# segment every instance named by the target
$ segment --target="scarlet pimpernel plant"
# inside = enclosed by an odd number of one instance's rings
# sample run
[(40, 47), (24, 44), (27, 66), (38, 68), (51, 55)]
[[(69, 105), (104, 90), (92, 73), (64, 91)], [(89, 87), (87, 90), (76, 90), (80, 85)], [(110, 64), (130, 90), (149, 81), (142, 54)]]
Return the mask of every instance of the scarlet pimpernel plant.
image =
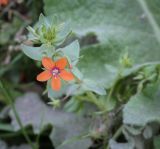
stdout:
[[(102, 148), (109, 149), (117, 138), (125, 132), (124, 136), (128, 137), (127, 130), (130, 126), (127, 124), (138, 124), (133, 120), (131, 114), (136, 119), (141, 113), (143, 109), (141, 105), (148, 111), (149, 103), (146, 107), (142, 105), (146, 103), (146, 101), (142, 104), (140, 99), (144, 100), (148, 99), (148, 92), (155, 90), (152, 98), (155, 98), (155, 93), (159, 90), (160, 72), (160, 61), (134, 65), (134, 61), (130, 56), (127, 50), (121, 55), (116, 68), (114, 65), (104, 64), (106, 71), (101, 73), (108, 73), (110, 77), (103, 77), (107, 82), (105, 88), (100, 84), (88, 78), (86, 78), (85, 73), (82, 73), (83, 69), (79, 69), (78, 64), (84, 59), (80, 55), (80, 46), (78, 40), (71, 41), (72, 32), (68, 23), (64, 23), (62, 22), (54, 16), (46, 17), (41, 14), (37, 23), (33, 27), (29, 26), (27, 29), (29, 30), (28, 38), (29, 44), (22, 44), (21, 46), (24, 53), (33, 60), (38, 61), (42, 64), (42, 72), (41, 72), (35, 76), (35, 80), (39, 81), (45, 84), (46, 88), (43, 93), (47, 94), (50, 100), (49, 104), (50, 104), (57, 108), (61, 107), (70, 112), (78, 112), (84, 107), (84, 103), (88, 102), (95, 105), (94, 113), (86, 108), (91, 116), (93, 125), (98, 123), (97, 128), (90, 130), (86, 136), (96, 139), (101, 139), (103, 143)], [(136, 102), (140, 102), (140, 108), (138, 103), (134, 103), (136, 99)], [(133, 114), (140, 111), (136, 116)], [(122, 125), (119, 119), (123, 120)], [(133, 108), (132, 105), (132, 97), (133, 98)], [(100, 121), (94, 120), (100, 118)], [(114, 133), (110, 136), (111, 131)], [(151, 119), (148, 121), (152, 121), (152, 115)], [(138, 110), (135, 112), (136, 107)], [(61, 104), (63, 102), (66, 104)], [(111, 125), (111, 121), (113, 121)]]
[[(56, 16), (50, 17), (46, 17), (42, 14), (41, 14), (38, 21), (34, 27), (30, 26), (27, 28), (29, 32), (28, 37), (28, 41), (33, 44), (28, 45), (24, 44), (21, 45), (24, 53), (30, 58), (41, 62), (43, 67), (44, 71), (37, 75), (37, 80), (43, 82), (47, 81), (46, 90), (48, 94), (48, 97), (52, 100), (51, 104), (57, 105), (57, 100), (55, 100), (63, 94), (67, 97), (71, 95), (80, 95), (87, 91), (94, 92), (101, 95), (105, 95), (105, 89), (101, 86), (95, 82), (83, 76), (86, 76), (82, 74), (78, 68), (77, 65), (80, 59), (80, 48), (78, 40), (76, 40), (67, 45), (67, 38), (68, 40), (72, 33), (68, 23), (64, 23), (59, 21)], [(97, 104), (97, 101), (93, 100), (91, 102)]]

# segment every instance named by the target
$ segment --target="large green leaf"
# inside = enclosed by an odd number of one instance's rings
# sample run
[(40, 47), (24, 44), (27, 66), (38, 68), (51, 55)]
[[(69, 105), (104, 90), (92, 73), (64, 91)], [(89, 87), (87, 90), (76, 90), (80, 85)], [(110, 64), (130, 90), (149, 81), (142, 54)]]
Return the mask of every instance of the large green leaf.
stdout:
[[(81, 149), (87, 149), (91, 144), (90, 140), (91, 139), (79, 137), (87, 134), (89, 127), (90, 120), (81, 116), (76, 115), (71, 113), (66, 113), (59, 110), (54, 110), (43, 103), (37, 94), (33, 93), (28, 93), (16, 100), (15, 106), (17, 111), (24, 126), (32, 125), (30, 126), (32, 126), (35, 133), (38, 133), (43, 130), (43, 128), (49, 124), (53, 125), (53, 129), (51, 133), (50, 138), (53, 143), (57, 149), (76, 149), (74, 148)], [(12, 123), (11, 123), (15, 130), (19, 130), (20, 128), (18, 124), (12, 111), (11, 111), (10, 115), (12, 119)], [(65, 144), (60, 146), (64, 141), (68, 141), (70, 142)], [(73, 140), (72, 139), (75, 141), (70, 141), (68, 140)], [(80, 139), (74, 139), (77, 138), (77, 137)]]
[(106, 93), (105, 89), (94, 81), (93, 81), (89, 79), (84, 79), (82, 85), (83, 89), (87, 91), (92, 91), (100, 95), (106, 95)]
[(123, 112), (123, 123), (133, 125), (144, 126), (148, 123), (153, 122), (160, 122), (160, 102), (160, 96), (159, 87), (155, 88), (155, 86), (148, 88), (142, 93), (136, 94), (135, 96), (131, 97), (130, 101), (126, 104), (124, 109)]
[(146, 0), (147, 3), (150, 10), (154, 13), (154, 17), (159, 25), (160, 25), (160, 16), (159, 18), (160, 11), (159, 7), (160, 5), (160, 1), (158, 0), (153, 0), (155, 1), (151, 0)]
[(131, 30), (130, 34), (134, 32), (130, 29), (130, 27), (134, 27), (137, 32), (140, 31), (135, 28), (140, 29), (144, 28), (147, 29), (148, 25), (140, 19), (141, 14), (142, 16), (142, 12), (137, 2), (136, 1), (128, 0), (123, 0), (120, 2), (117, 0), (113, 1), (109, 0), (98, 0), (100, 1), (92, 0), (88, 1), (84, 0), (63, 0), (59, 2), (58, 0), (46, 0), (45, 3), (45, 9), (46, 13), (50, 15), (57, 14), (60, 18), (70, 20), (71, 25), (72, 27), (78, 34), (83, 35), (87, 33), (88, 32), (95, 32), (98, 37), (99, 41), (106, 41), (107, 37), (111, 36), (116, 34), (118, 38), (123, 36), (123, 34), (127, 34), (129, 33), (126, 31)]
[(67, 46), (63, 48), (58, 49), (58, 51), (63, 53), (65, 56), (69, 57), (69, 58), (74, 66), (77, 62), (78, 62), (80, 50), (79, 42), (76, 40)]
[[(113, 66), (118, 64), (117, 62), (119, 58), (119, 53), (123, 52), (120, 46), (117, 42), (111, 41), (109, 41), (105, 46), (103, 45), (96, 45), (85, 48), (81, 51), (81, 55), (84, 57), (81, 59), (80, 60), (78, 66), (80, 69), (80, 70), (84, 76), (84, 77), (89, 78), (92, 80), (96, 80), (95, 81), (103, 86), (108, 87), (112, 84), (111, 81), (115, 81), (114, 80), (117, 74), (117, 68)], [(109, 65), (110, 64), (112, 65)]]
[[(155, 41), (154, 35), (152, 34), (151, 29), (146, 18), (143, 19), (143, 12), (140, 7), (138, 1), (127, 0), (123, 0), (120, 2), (117, 0), (111, 1), (113, 0), (98, 0), (100, 1), (92, 0), (88, 1), (84, 0), (61, 0), (60, 2), (57, 0), (45, 0), (45, 10), (48, 16), (49, 15), (57, 14), (59, 18), (67, 21), (70, 20), (70, 24), (73, 30), (74, 31), (81, 36), (89, 32), (94, 32), (98, 38), (101, 43), (105, 43), (111, 37), (115, 38), (126, 44), (130, 50), (130, 48), (135, 51), (131, 51), (136, 55), (139, 50), (143, 50), (143, 52), (149, 52), (151, 47), (156, 47), (157, 43)], [(152, 7), (159, 8), (160, 4), (159, 2), (148, 0), (150, 5), (156, 5)], [(158, 15), (157, 10), (154, 14)]]
[[(61, 19), (66, 21), (70, 20), (71, 27), (76, 34), (80, 37), (82, 37), (88, 33), (92, 32), (96, 35), (99, 42), (97, 45), (84, 47), (81, 52), (84, 57), (80, 61), (79, 65), (81, 69), (85, 76), (92, 79), (97, 80), (101, 83), (106, 84), (110, 83), (109, 79), (111, 78), (113, 74), (108, 73), (105, 67), (106, 64), (114, 65), (117, 66), (119, 61), (119, 57), (124, 53), (126, 48), (136, 64), (142, 63), (148, 61), (152, 61), (159, 60), (159, 56), (160, 52), (159, 47), (160, 47), (145, 16), (142, 10), (137, 1), (129, 0), (124, 0), (120, 1), (116, 0), (92, 0), (88, 1), (84, 0), (60, 0), (62, 1), (54, 0), (45, 0), (45, 10), (47, 15), (57, 14)], [(159, 8), (160, 4), (159, 2), (148, 0), (154, 7)], [(153, 11), (157, 18), (158, 14), (157, 11)], [(153, 4), (156, 3), (157, 5)]]

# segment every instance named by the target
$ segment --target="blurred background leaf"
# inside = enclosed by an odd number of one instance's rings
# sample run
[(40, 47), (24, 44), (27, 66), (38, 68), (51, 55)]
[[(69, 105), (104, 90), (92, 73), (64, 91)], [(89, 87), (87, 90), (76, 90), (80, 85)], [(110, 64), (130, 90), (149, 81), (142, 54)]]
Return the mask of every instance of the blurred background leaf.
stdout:
[[(137, 1), (127, 0), (123, 0), (119, 2), (118, 0), (99, 0), (101, 1), (92, 0), (88, 1), (84, 0), (72, 0), (74, 1), (67, 0), (63, 0), (60, 2), (57, 0), (45, 0), (45, 6), (44, 8), (47, 15), (57, 14), (62, 20), (70, 21), (71, 26), (78, 37), (79, 37), (83, 40), (84, 36), (87, 36), (91, 31), (97, 39), (95, 43), (94, 39), (92, 43), (97, 45), (89, 45), (87, 46), (81, 45), (82, 48), (81, 53), (84, 56), (79, 65), (84, 73), (87, 77), (96, 80), (98, 77), (98, 81), (106, 86), (107, 80), (106, 78), (110, 78), (110, 74), (106, 73), (105, 64), (117, 65), (119, 61), (119, 57), (124, 53), (126, 49), (130, 52), (131, 57), (135, 63), (142, 63), (148, 61), (152, 61), (159, 60), (159, 56), (158, 56), (160, 52), (159, 47), (160, 47), (155, 37), (151, 27), (148, 22), (146, 14), (142, 10)], [(158, 17), (160, 2), (156, 0), (152, 1), (148, 0), (148, 2), (152, 8), (154, 15)], [(159, 21), (159, 19), (156, 20)]]

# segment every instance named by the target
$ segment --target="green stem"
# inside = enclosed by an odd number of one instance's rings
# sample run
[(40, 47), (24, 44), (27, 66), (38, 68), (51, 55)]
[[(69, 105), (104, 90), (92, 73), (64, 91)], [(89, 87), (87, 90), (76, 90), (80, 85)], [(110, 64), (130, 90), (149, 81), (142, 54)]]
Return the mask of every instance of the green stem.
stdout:
[(90, 102), (91, 103), (95, 105), (102, 111), (106, 111), (105, 105), (100, 102), (100, 100), (98, 100), (96, 96), (91, 92), (87, 92), (87, 94), (86, 92), (87, 96), (76, 96), (76, 98), (82, 101)]
[(97, 97), (91, 92), (87, 92), (87, 96), (89, 101), (96, 105), (101, 111), (106, 111), (106, 109), (104, 105), (100, 103), (102, 102), (101, 101), (97, 99)]
[[(119, 137), (122, 132), (123, 126), (121, 125), (115, 133), (112, 138), (114, 140), (115, 140)], [(109, 149), (109, 142), (106, 148), (107, 149)]]
[(143, 10), (146, 14), (148, 18), (149, 22), (153, 29), (153, 30), (158, 42), (160, 43), (160, 29), (158, 25), (158, 24), (154, 18), (154, 17), (149, 9), (145, 0), (138, 0), (138, 1), (141, 6)]
[(26, 140), (30, 145), (32, 148), (33, 149), (37, 149), (35, 145), (33, 144), (28, 135), (24, 127), (23, 126), (23, 125), (18, 114), (16, 110), (16, 108), (13, 102), (14, 101), (12, 97), (3, 84), (1, 80), (0, 83), (0, 88), (1, 88), (4, 95), (11, 105), (11, 109), (12, 108), (15, 115), (15, 117), (17, 121), (17, 122), (19, 125)]
[[(111, 88), (107, 97), (107, 102), (108, 104), (110, 100), (116, 85), (117, 85), (117, 82), (121, 79), (121, 75), (123, 70), (123, 67), (121, 67), (118, 72), (117, 77), (115, 79), (114, 83)], [(114, 139), (118, 138), (116, 137), (120, 135), (118, 134), (121, 133), (121, 127), (120, 127), (113, 136), (113, 140)], [(106, 148), (104, 149), (109, 149), (109, 143), (108, 143)], [(105, 120), (107, 123), (108, 118), (106, 116)], [(107, 136), (105, 139), (107, 140)]]
[(38, 147), (40, 138), (42, 131), (43, 133), (43, 126), (44, 116), (45, 112), (43, 108), (43, 111), (40, 124), (40, 131), (36, 139), (36, 144)]
[(108, 104), (110, 100), (114, 90), (117, 83), (121, 77), (121, 69), (118, 73), (114, 83), (111, 88), (107, 97), (107, 102)]

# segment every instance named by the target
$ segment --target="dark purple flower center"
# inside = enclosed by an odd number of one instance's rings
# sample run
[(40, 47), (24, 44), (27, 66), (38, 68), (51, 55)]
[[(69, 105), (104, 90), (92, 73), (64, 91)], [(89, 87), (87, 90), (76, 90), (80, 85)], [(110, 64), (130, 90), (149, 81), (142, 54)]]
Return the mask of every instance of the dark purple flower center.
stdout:
[(60, 69), (58, 67), (54, 67), (51, 72), (53, 76), (58, 76), (60, 72)]

